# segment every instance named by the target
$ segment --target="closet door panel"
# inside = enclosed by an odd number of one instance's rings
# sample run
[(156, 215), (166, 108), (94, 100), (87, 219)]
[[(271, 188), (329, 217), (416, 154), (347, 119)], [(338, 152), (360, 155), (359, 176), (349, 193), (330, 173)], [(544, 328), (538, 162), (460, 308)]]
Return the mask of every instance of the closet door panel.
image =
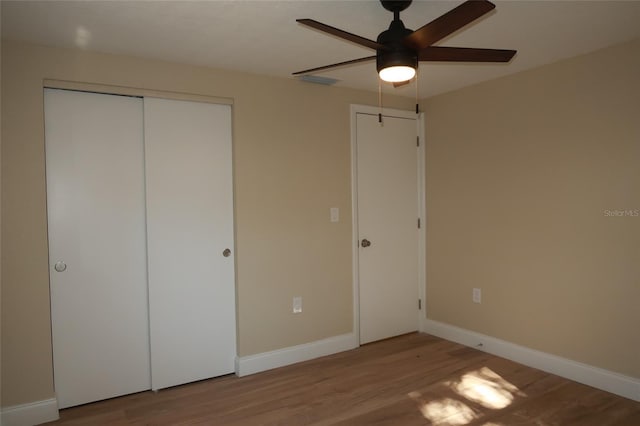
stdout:
[[(144, 106), (149, 289), (152, 389), (158, 389), (230, 373), (234, 371), (236, 348), (235, 303), (231, 129), (231, 106), (194, 102), (146, 98)], [(226, 257), (222, 254), (227, 248), (230, 254)]]
[(46, 165), (53, 356), (56, 393), (60, 409), (67, 407), (149, 389), (150, 383), (147, 295), (143, 139), (143, 102), (139, 98), (49, 89), (44, 91)]

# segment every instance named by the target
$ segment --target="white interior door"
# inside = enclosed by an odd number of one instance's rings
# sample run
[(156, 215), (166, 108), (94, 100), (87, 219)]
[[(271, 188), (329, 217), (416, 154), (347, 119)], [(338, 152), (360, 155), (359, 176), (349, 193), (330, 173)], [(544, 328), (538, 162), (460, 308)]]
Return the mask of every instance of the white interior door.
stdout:
[(366, 343), (418, 330), (419, 320), (418, 314), (419, 234), (418, 223), (419, 213), (417, 123), (416, 119), (394, 117), (384, 117), (382, 126), (378, 121), (377, 115), (356, 113), (357, 196), (357, 217), (359, 240), (358, 267), (359, 285), (360, 343)]
[(146, 269), (142, 100), (138, 98), (46, 89), (44, 94), (45, 108), (45, 133), (53, 354), (56, 394), (61, 408), (149, 389), (150, 381)]
[(147, 197), (147, 217), (152, 388), (158, 389), (233, 372), (236, 352), (234, 253), (231, 126), (231, 108), (227, 105), (145, 98), (144, 108)]

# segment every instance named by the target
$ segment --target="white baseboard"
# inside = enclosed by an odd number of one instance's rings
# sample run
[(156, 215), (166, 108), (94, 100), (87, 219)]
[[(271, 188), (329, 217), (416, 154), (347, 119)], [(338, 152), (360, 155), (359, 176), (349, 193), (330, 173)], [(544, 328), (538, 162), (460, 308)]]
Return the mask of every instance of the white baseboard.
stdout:
[(44, 400), (15, 406), (3, 407), (1, 411), (1, 426), (30, 426), (52, 421), (59, 419), (58, 405), (56, 398)]
[(236, 372), (239, 376), (243, 376), (308, 360), (348, 350), (353, 349), (359, 346), (358, 339), (354, 333), (350, 333), (333, 337), (300, 345), (243, 357), (236, 358)]
[(426, 333), (468, 346), (489, 353), (587, 385), (640, 402), (640, 379), (635, 378), (547, 353), (535, 350), (502, 340), (461, 328), (436, 321), (426, 319), (421, 330)]

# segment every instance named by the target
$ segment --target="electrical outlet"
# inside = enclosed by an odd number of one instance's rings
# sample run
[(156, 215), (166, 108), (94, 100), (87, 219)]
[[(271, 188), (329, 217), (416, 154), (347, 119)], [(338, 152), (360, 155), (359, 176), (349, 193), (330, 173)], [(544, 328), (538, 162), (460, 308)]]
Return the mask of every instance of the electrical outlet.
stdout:
[(476, 303), (480, 304), (481, 302), (481, 297), (482, 297), (480, 288), (473, 288), (472, 299), (474, 303)]
[(293, 298), (293, 314), (302, 313), (302, 297), (298, 296), (294, 297)]

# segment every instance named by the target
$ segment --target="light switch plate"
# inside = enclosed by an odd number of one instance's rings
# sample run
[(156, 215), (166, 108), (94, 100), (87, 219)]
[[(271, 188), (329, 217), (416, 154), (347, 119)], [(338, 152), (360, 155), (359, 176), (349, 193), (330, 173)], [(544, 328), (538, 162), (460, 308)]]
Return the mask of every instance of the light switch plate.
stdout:
[(331, 208), (330, 209), (330, 221), (333, 222), (339, 222), (339, 208), (335, 207)]
[(293, 298), (293, 313), (301, 313), (302, 311), (302, 297), (298, 296), (294, 297)]

